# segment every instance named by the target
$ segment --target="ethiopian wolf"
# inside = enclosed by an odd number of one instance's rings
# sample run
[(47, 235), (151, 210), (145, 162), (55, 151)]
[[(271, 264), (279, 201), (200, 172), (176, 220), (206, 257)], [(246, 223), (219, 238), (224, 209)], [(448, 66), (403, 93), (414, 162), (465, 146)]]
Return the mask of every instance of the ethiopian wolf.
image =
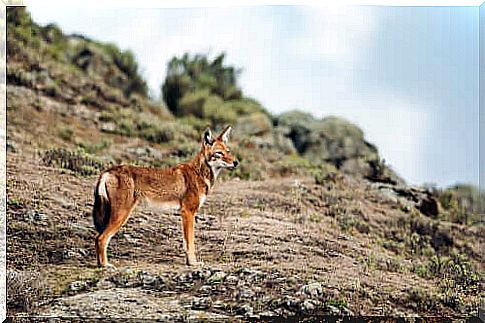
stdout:
[(238, 162), (231, 153), (226, 143), (232, 127), (228, 126), (214, 139), (208, 127), (202, 137), (201, 149), (191, 161), (168, 168), (147, 168), (124, 165), (116, 166), (100, 174), (94, 193), (93, 221), (98, 234), (95, 240), (96, 253), (98, 265), (103, 267), (110, 266), (107, 259), (107, 248), (110, 240), (127, 221), (132, 211), (139, 202), (143, 200), (162, 207), (177, 208), (180, 212), (182, 220), (183, 238), (187, 265), (198, 265), (195, 253), (194, 236), (195, 216), (215, 182), (219, 172), (223, 169), (233, 169), (237, 167)]

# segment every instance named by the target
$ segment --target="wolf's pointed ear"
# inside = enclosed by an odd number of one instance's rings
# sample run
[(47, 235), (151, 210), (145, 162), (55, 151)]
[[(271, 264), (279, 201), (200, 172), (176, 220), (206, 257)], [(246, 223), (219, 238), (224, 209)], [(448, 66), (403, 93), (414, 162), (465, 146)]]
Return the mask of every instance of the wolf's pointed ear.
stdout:
[(225, 144), (228, 142), (229, 136), (231, 132), (232, 128), (229, 124), (223, 131), (222, 131), (218, 137), (218, 139), (222, 140)]
[(209, 127), (205, 129), (203, 136), (203, 144), (206, 145), (212, 145), (213, 142), (212, 133)]

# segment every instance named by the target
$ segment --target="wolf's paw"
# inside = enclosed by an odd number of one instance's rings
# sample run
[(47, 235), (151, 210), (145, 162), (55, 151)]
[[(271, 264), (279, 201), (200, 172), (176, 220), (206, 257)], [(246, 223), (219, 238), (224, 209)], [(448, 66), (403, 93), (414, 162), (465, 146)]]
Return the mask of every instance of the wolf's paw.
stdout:
[(197, 267), (201, 267), (205, 264), (201, 261), (197, 261), (195, 257), (187, 257), (186, 263), (188, 266)]
[(191, 267), (202, 267), (204, 266), (204, 262), (200, 261), (197, 261), (193, 262), (187, 262), (187, 265)]

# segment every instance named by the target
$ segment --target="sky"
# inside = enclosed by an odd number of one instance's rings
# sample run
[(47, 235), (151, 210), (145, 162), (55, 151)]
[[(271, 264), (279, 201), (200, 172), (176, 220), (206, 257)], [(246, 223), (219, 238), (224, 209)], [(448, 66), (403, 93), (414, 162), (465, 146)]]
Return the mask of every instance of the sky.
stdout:
[(28, 6), (34, 20), (39, 24), (56, 23), (67, 33), (79, 33), (97, 40), (113, 42), (123, 49), (131, 49), (135, 54), (153, 96), (158, 97), (165, 75), (167, 62), (174, 56), (179, 56), (186, 52), (207, 54), (212, 57), (223, 51), (227, 56), (227, 63), (242, 68), (239, 82), (245, 94), (258, 100), (271, 112), (276, 114), (295, 109), (306, 111), (320, 117), (335, 115), (345, 118), (363, 128), (367, 140), (377, 145), (382, 158), (409, 183), (447, 186), (459, 183), (478, 184), (479, 172), (479, 32), (479, 7), (400, 7), (366, 6), (327, 7), (281, 6), (207, 8), (63, 8), (43, 7), (39, 1)]

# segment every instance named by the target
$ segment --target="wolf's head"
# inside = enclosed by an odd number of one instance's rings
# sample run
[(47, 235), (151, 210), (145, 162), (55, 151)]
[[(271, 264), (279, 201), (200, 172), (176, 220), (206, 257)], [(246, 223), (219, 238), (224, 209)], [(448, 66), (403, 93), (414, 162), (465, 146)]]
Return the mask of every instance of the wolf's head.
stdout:
[(239, 163), (231, 153), (230, 149), (227, 145), (229, 136), (231, 131), (231, 126), (227, 126), (217, 137), (213, 138), (210, 128), (208, 128), (204, 131), (202, 141), (202, 151), (205, 157), (207, 162), (214, 172), (218, 173), (222, 169), (233, 169), (237, 167)]

